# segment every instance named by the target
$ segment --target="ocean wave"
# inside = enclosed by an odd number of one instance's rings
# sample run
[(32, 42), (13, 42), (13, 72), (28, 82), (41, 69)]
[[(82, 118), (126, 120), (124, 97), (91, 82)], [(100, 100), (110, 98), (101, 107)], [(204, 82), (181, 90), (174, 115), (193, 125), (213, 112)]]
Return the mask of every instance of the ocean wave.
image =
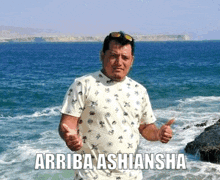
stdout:
[(156, 116), (163, 119), (169, 118), (168, 119), (174, 118), (179, 120), (177, 121), (188, 123), (196, 123), (206, 120), (210, 121), (210, 123), (220, 118), (220, 110), (219, 112), (220, 105), (219, 107), (220, 101), (220, 97), (218, 96), (195, 96), (193, 97), (184, 99), (176, 100), (177, 104), (175, 105), (160, 109), (155, 109), (154, 111)]
[(48, 116), (56, 116), (60, 115), (60, 113), (61, 107), (59, 106), (55, 107), (47, 108), (44, 109), (40, 112), (38, 111), (31, 115), (31, 117), (35, 117)]
[(54, 170), (43, 170), (37, 171), (33, 168), (35, 167), (36, 154), (39, 153), (43, 154), (50, 153), (56, 154), (57, 153), (68, 153), (70, 152), (63, 141), (62, 140), (59, 136), (57, 130), (52, 130), (41, 133), (41, 138), (36, 140), (28, 140), (21, 142), (14, 142), (10, 144), (10, 148), (7, 149), (7, 150), (0, 154), (0, 167), (1, 171), (0, 175), (0, 179), (36, 179), (36, 177), (41, 176), (43, 176), (42, 177), (48, 173), (52, 176), (61, 172), (62, 171)]
[(178, 102), (186, 104), (190, 103), (199, 102), (206, 102), (204, 103), (209, 102), (217, 102), (215, 101), (219, 102), (218, 101), (220, 102), (220, 97), (218, 96), (195, 96), (195, 97), (183, 99), (178, 100)]
[(16, 161), (14, 160), (13, 160), (9, 162), (2, 160), (0, 160), (0, 165), (10, 165), (14, 163)]
[[(178, 148), (183, 150), (186, 144), (191, 141), (203, 131), (206, 127), (211, 125), (215, 123), (220, 117), (220, 110), (219, 112), (220, 97), (214, 96), (197, 96), (193, 97), (179, 100), (177, 100), (177, 104), (164, 108), (154, 110), (155, 114), (157, 118), (156, 124), (160, 127), (161, 126), (168, 121), (168, 119), (174, 118), (175, 122), (172, 126), (173, 131), (174, 135), (172, 142), (176, 143), (175, 149)], [(162, 151), (163, 147), (157, 147), (159, 151)], [(203, 126), (196, 126), (202, 123), (206, 124)], [(169, 146), (165, 148), (171, 149)]]
[(37, 111), (32, 114), (28, 115), (27, 114), (23, 115), (13, 116), (15, 117), (10, 116), (6, 116), (6, 117), (2, 115), (0, 116), (0, 120), (3, 119), (7, 118), (8, 119), (19, 119), (30, 118), (34, 118), (46, 116), (59, 116), (60, 114), (61, 106), (56, 106), (54, 107), (49, 107), (44, 109), (40, 111)]
[[(199, 160), (199, 156), (195, 156), (185, 153), (184, 149), (186, 144), (194, 140), (206, 127), (211, 125), (215, 123), (220, 117), (219, 105), (220, 103), (220, 97), (214, 96), (196, 96), (191, 98), (181, 99), (177, 101), (177, 104), (164, 108), (154, 110), (156, 116), (158, 120), (159, 127), (163, 124), (169, 119), (175, 116), (175, 123), (171, 127), (173, 131), (173, 137), (171, 141), (167, 144), (163, 144), (159, 142), (151, 142), (144, 140), (146, 139), (141, 138), (140, 143), (140, 147), (139, 152), (144, 153), (181, 153), (185, 154), (186, 164), (188, 170), (177, 170), (179, 171), (161, 170), (158, 174), (158, 170), (153, 170), (151, 169), (143, 171), (144, 177), (148, 177), (146, 179), (184, 179), (185, 176), (188, 179), (200, 179), (199, 177), (203, 177), (202, 179), (216, 179), (220, 173), (220, 168), (218, 164), (214, 164), (209, 162), (203, 162)], [(202, 127), (195, 125), (206, 122), (206, 125)], [(169, 175), (165, 178), (164, 177), (169, 171)]]
[(57, 130), (49, 130), (51, 131), (46, 131), (41, 133), (41, 138), (37, 139), (36, 141), (34, 140), (26, 140), (22, 142), (19, 142), (15, 141), (9, 145), (11, 147), (10, 148), (2, 153), (0, 157), (0, 164), (10, 164), (27, 160), (32, 157), (33, 157), (38, 153), (43, 153), (43, 154), (47, 153), (51, 153), (66, 152), (67, 150), (65, 144), (59, 136)]

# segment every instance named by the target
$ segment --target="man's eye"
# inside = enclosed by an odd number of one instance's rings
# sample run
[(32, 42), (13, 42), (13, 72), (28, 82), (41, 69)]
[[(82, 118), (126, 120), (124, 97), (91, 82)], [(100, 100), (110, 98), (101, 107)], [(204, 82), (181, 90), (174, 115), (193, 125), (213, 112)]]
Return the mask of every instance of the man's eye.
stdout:
[(111, 54), (111, 57), (114, 58), (117, 56), (115, 54)]
[(124, 61), (125, 60), (128, 60), (130, 58), (126, 56), (123, 56)]

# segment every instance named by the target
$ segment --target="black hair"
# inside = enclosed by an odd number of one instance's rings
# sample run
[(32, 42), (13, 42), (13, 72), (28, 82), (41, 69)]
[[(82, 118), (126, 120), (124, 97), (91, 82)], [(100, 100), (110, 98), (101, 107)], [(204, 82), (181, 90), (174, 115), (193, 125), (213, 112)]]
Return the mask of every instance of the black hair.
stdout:
[(129, 44), (131, 45), (132, 51), (132, 55), (134, 55), (134, 38), (132, 37), (131, 36), (132, 40), (129, 40), (125, 38), (125, 34), (126, 35), (123, 31), (118, 32), (121, 34), (119, 37), (115, 37), (111, 36), (111, 33), (107, 36), (106, 37), (104, 40), (102, 51), (104, 53), (109, 49), (109, 45), (112, 40), (113, 40), (122, 45), (123, 46)]

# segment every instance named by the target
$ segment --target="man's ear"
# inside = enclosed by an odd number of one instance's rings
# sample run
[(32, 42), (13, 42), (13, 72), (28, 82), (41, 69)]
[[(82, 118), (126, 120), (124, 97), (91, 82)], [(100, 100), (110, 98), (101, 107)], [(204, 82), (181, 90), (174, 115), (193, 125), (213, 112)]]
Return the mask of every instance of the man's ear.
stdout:
[(132, 60), (131, 67), (133, 65), (135, 57), (133, 56), (132, 55)]
[(100, 54), (100, 61), (103, 62), (104, 56), (105, 55), (101, 49)]

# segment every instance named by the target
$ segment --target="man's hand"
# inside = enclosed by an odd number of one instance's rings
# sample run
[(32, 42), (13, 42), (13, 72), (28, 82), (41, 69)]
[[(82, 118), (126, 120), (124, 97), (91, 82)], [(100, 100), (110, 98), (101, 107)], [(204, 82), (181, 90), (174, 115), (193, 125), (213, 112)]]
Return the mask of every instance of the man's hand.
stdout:
[(172, 119), (170, 120), (164, 125), (160, 128), (158, 132), (159, 140), (163, 143), (168, 143), (172, 137), (172, 130), (170, 126), (174, 123), (174, 121), (176, 120)]
[(63, 136), (66, 143), (66, 144), (70, 150), (75, 151), (77, 151), (81, 149), (83, 145), (83, 143), (81, 137), (78, 135), (77, 130), (73, 129), (71, 129), (65, 124), (61, 125), (63, 126), (64, 132), (63, 131), (64, 135)]

